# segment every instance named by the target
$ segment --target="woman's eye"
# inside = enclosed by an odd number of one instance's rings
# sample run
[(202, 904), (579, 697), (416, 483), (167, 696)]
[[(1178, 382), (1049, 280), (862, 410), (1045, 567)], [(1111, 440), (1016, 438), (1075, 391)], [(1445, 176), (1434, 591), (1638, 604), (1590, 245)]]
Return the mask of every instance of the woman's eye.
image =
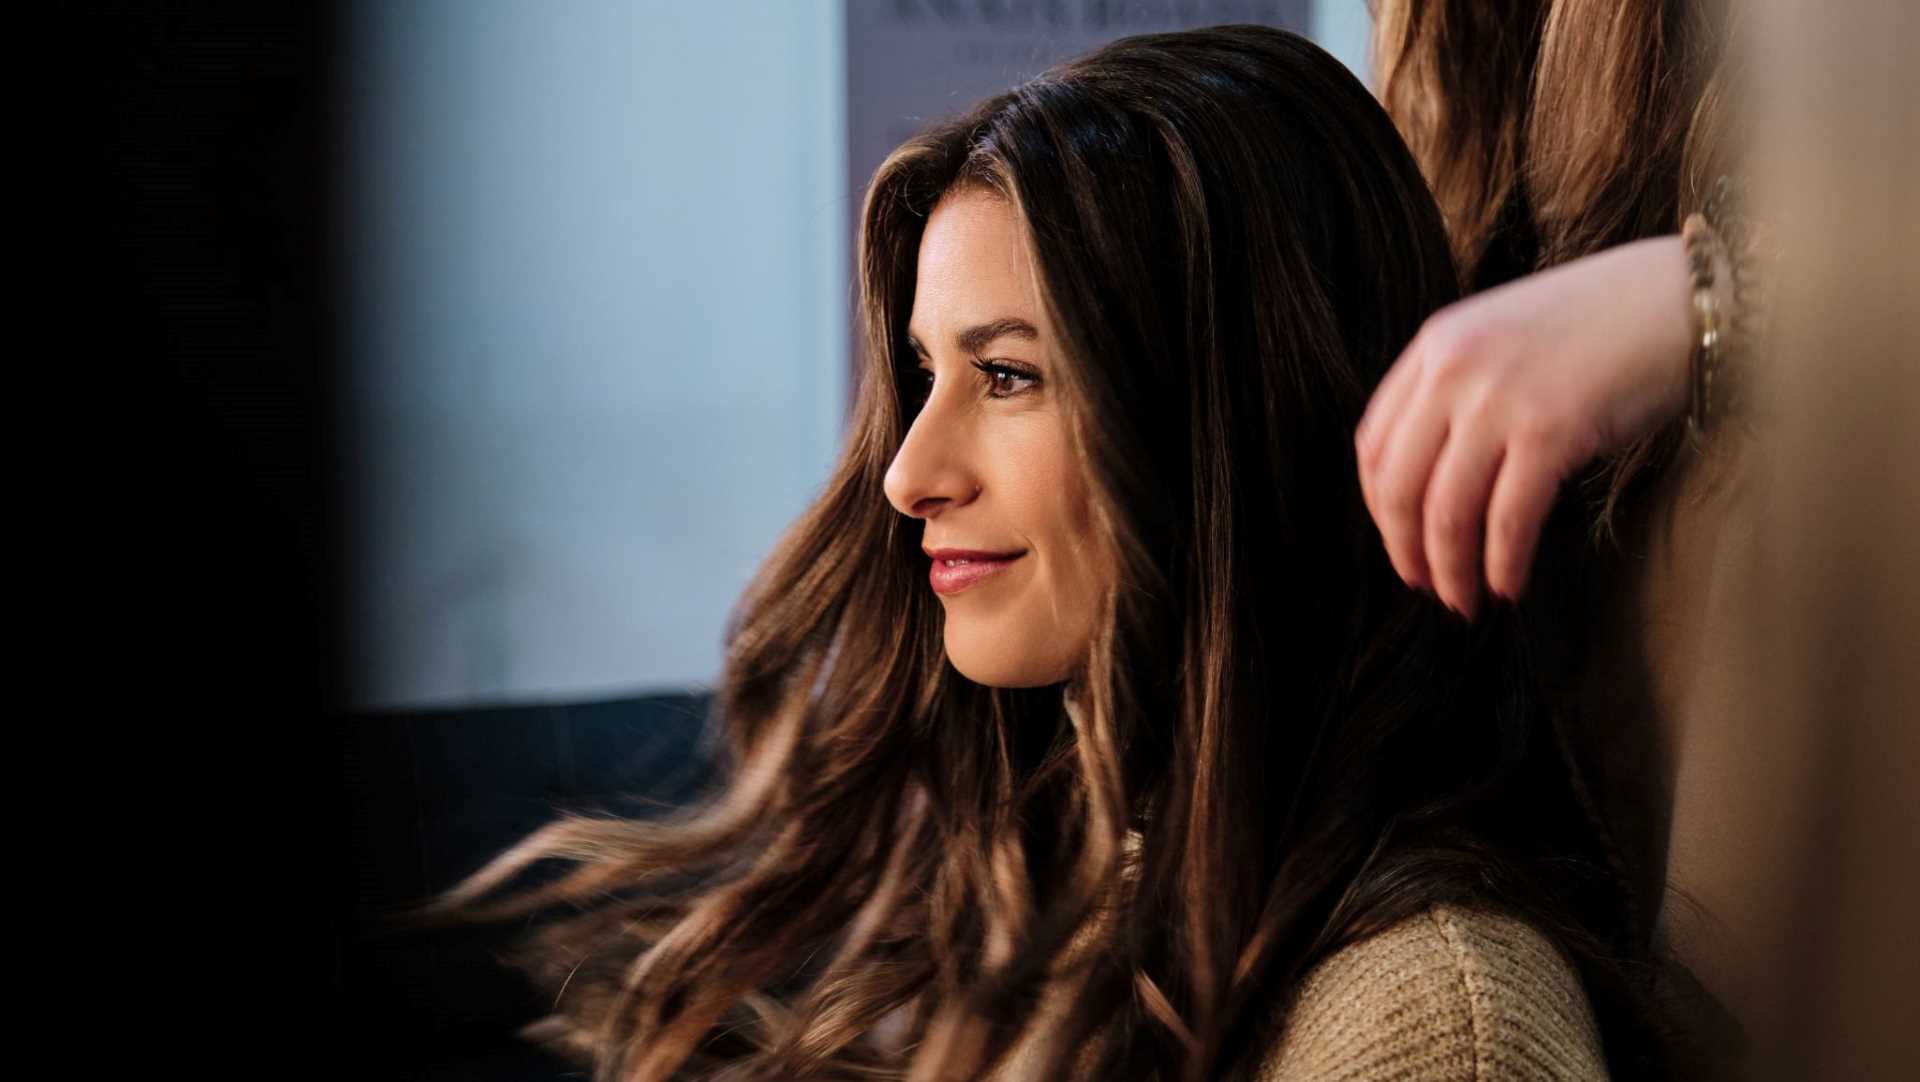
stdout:
[(1014, 397), (1030, 390), (1040, 382), (1037, 374), (1000, 363), (977, 361), (974, 366), (987, 377), (989, 397), (998, 398)]
[(904, 371), (901, 380), (902, 399), (908, 404), (916, 408), (924, 404), (930, 395), (933, 381), (933, 374), (926, 369), (918, 368)]

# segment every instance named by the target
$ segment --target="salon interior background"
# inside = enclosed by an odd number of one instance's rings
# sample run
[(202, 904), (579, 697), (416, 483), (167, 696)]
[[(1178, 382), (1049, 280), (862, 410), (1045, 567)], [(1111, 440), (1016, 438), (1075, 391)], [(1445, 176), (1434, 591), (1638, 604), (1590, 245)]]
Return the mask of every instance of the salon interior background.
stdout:
[(343, 706), (375, 712), (601, 700), (709, 687), (718, 673), (724, 619), (754, 566), (824, 480), (840, 437), (849, 379), (849, 242), (861, 184), (886, 151), (920, 124), (1111, 37), (1191, 25), (1256, 20), (1308, 32), (1357, 71), (1365, 69), (1365, 0), (578, 0), (564, 10), (524, 0), (360, 3), (346, 23), (343, 89), (353, 165), (342, 202), (347, 328), (333, 443), (348, 545), (340, 633), (347, 652)]

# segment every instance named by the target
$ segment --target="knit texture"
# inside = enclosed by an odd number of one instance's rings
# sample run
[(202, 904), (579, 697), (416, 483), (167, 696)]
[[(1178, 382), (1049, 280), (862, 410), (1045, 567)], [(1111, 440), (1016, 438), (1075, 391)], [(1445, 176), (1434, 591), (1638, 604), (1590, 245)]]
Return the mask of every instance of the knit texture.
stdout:
[[(1509, 917), (1456, 906), (1437, 905), (1337, 952), (1310, 971), (1255, 1077), (1260, 1082), (1601, 1082), (1608, 1078), (1597, 1025), (1577, 975), (1552, 944), (1529, 925)], [(990, 1077), (995, 1082), (1036, 1079), (1037, 1048), (1020, 1044)]]
[(1310, 973), (1259, 1076), (1260, 1082), (1584, 1082), (1608, 1078), (1597, 1027), (1578, 977), (1552, 944), (1531, 927), (1512, 918), (1451, 906), (1436, 906), (1334, 954)]

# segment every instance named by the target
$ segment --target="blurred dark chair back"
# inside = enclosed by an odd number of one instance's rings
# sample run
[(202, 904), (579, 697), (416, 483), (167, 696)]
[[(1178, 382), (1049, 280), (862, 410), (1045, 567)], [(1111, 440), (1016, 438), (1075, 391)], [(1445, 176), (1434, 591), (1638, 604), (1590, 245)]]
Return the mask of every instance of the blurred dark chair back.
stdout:
[(446, 887), (565, 809), (597, 809), (644, 816), (689, 803), (702, 792), (713, 770), (705, 733), (710, 702), (705, 695), (662, 695), (571, 705), (360, 714), (342, 719), (339, 732), (346, 873), (336, 907), (337, 985), (357, 1077), (432, 1080), (525, 1080), (582, 1076), (514, 1038), (513, 1030), (542, 1013), (543, 1005), (520, 975), (500, 965), (496, 954), (522, 926), (391, 934), (381, 931), (378, 914)]

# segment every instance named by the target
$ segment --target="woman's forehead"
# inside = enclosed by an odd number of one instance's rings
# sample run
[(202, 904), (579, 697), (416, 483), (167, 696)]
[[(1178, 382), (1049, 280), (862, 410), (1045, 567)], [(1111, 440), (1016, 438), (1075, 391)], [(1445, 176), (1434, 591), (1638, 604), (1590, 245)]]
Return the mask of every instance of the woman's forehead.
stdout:
[(930, 214), (921, 239), (917, 259), (913, 310), (908, 333), (929, 350), (953, 347), (963, 330), (1005, 320), (1020, 321), (1046, 336), (1048, 327), (1038, 283), (1034, 274), (1025, 231), (1013, 206), (1005, 199), (985, 189), (969, 187), (944, 195)]

